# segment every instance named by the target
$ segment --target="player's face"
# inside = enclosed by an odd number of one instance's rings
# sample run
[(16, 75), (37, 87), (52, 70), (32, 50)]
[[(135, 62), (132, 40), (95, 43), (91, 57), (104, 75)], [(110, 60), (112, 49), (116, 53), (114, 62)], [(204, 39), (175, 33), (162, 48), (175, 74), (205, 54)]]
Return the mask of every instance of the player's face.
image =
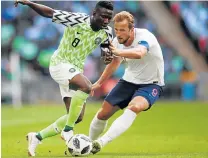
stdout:
[(132, 34), (133, 30), (133, 27), (131, 30), (129, 27), (128, 21), (126, 20), (124, 20), (120, 22), (116, 22), (115, 21), (114, 26), (115, 33), (119, 43), (122, 44), (124, 44), (128, 41)]
[(94, 25), (96, 25), (96, 27), (100, 29), (105, 28), (107, 27), (111, 20), (113, 15), (113, 11), (105, 8), (98, 8), (97, 10), (96, 8), (96, 12), (95, 10), (93, 14), (94, 21)]

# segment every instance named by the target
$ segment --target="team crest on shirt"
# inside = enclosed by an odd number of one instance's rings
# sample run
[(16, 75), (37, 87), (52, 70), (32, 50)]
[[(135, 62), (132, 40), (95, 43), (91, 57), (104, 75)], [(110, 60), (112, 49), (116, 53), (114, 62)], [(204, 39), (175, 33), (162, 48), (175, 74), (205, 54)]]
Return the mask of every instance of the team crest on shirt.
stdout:
[(152, 96), (155, 97), (157, 96), (158, 92), (158, 90), (157, 89), (153, 89), (152, 92)]
[(98, 36), (95, 40), (95, 44), (99, 45), (101, 43), (102, 39), (99, 37)]
[(76, 70), (77, 69), (71, 68), (70, 67), (69, 72), (74, 73)]

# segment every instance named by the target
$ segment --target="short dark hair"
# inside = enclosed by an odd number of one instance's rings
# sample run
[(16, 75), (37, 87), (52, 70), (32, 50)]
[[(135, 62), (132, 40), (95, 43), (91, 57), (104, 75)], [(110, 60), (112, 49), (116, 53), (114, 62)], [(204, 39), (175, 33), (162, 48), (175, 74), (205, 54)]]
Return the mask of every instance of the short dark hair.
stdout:
[(98, 2), (97, 3), (95, 9), (96, 7), (96, 9), (101, 7), (104, 8), (111, 10), (113, 10), (114, 9), (113, 4), (113, 2), (111, 1), (100, 1)]

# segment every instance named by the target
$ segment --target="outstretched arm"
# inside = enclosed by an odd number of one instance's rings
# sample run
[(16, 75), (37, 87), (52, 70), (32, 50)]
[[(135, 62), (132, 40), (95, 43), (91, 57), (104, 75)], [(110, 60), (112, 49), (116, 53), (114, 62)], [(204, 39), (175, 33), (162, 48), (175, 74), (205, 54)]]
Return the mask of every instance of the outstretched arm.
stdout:
[(23, 5), (27, 5), (39, 14), (44, 17), (51, 18), (53, 17), (54, 10), (51, 8), (47, 6), (35, 3), (28, 0), (16, 0), (14, 4), (15, 4), (15, 7), (17, 7), (19, 3)]

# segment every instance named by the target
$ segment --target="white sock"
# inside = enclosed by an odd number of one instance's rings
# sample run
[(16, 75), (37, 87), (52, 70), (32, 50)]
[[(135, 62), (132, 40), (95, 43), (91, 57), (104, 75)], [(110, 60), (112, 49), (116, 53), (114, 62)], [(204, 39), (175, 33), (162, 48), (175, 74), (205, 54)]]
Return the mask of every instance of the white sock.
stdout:
[(89, 133), (89, 137), (93, 140), (97, 139), (100, 135), (105, 129), (107, 126), (107, 120), (100, 120), (97, 118), (97, 114), (96, 114), (92, 121), (90, 125)]
[(137, 116), (136, 113), (131, 110), (127, 109), (126, 109), (123, 114), (114, 121), (109, 129), (103, 136), (98, 139), (98, 141), (103, 145), (101, 146), (105, 146), (108, 143), (112, 141), (112, 140), (116, 138), (126, 131), (132, 124), (136, 117)]

